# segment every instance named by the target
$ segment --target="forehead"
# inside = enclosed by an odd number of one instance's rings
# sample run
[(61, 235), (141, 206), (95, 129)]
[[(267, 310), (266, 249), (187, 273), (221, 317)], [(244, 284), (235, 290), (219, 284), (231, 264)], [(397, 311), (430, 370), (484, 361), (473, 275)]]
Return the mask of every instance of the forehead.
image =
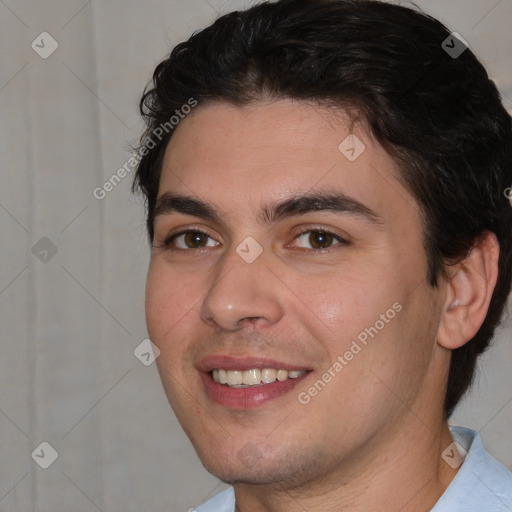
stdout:
[(276, 202), (316, 190), (341, 192), (368, 204), (384, 218), (401, 217), (406, 209), (418, 211), (417, 203), (397, 179), (397, 167), (394, 161), (360, 124), (353, 124), (347, 114), (291, 100), (280, 100), (272, 102), (263, 102), (241, 107), (218, 103), (199, 107), (179, 124), (165, 152), (158, 195), (171, 192), (207, 200), (226, 214), (236, 216), (271, 202)]

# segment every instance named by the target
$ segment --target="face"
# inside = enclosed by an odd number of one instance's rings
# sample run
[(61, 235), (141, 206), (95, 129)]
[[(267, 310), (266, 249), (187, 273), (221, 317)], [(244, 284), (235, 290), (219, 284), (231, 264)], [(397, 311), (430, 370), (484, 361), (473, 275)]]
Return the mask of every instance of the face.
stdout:
[[(169, 401), (206, 468), (228, 482), (299, 484), (356, 465), (369, 458), (410, 419), (411, 408), (424, 415), (442, 403), (442, 384), (432, 378), (436, 352), (436, 331), (440, 315), (437, 297), (426, 281), (427, 266), (418, 204), (399, 183), (395, 163), (360, 125), (351, 126), (346, 116), (302, 103), (284, 100), (241, 107), (218, 104), (199, 107), (178, 126), (165, 153), (155, 220), (155, 237), (147, 283), (146, 312), (150, 338), (161, 351), (157, 363)], [(341, 144), (351, 132), (357, 136)]]

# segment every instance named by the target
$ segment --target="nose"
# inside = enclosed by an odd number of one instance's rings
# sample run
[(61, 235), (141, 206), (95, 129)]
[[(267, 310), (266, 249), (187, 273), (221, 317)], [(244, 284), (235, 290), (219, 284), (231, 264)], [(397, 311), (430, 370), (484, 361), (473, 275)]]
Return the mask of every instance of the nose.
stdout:
[(222, 257), (216, 277), (203, 301), (200, 314), (202, 319), (209, 325), (215, 328), (230, 331), (235, 331), (249, 325), (259, 327), (263, 327), (277, 323), (282, 318), (284, 309), (281, 301), (279, 281), (269, 268), (264, 253), (251, 263), (245, 262), (234, 249)]

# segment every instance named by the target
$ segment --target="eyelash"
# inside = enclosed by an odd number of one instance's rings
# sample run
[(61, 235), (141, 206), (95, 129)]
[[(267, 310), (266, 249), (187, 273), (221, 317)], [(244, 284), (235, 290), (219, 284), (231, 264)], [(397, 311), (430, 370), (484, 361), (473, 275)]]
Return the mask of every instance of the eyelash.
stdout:
[[(301, 232), (294, 237), (294, 241), (308, 233), (321, 233), (325, 235), (333, 237), (338, 243), (326, 248), (315, 249), (303, 248), (299, 248), (297, 249), (310, 252), (325, 253), (336, 249), (337, 246), (345, 246), (349, 245), (349, 241), (326, 229), (318, 228), (311, 228)], [(171, 245), (178, 237), (192, 233), (197, 233), (213, 239), (208, 233), (200, 229), (187, 229), (171, 235), (165, 239), (161, 245), (156, 247), (183, 253), (186, 252), (197, 251), (207, 249), (207, 247), (191, 248), (184, 249), (182, 248), (172, 248)]]

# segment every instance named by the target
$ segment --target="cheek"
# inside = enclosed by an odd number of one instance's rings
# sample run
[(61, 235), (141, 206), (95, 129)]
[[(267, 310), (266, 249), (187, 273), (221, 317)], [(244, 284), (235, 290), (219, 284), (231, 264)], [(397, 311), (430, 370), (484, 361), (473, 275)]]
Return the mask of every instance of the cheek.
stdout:
[(435, 320), (425, 319), (421, 321), (422, 311), (429, 310), (427, 304), (428, 300), (421, 296), (422, 290), (418, 289), (415, 296), (403, 295), (395, 302), (400, 304), (401, 309), (379, 332), (374, 338), (369, 338), (363, 354), (365, 368), (360, 369), (366, 376), (366, 380), (373, 388), (373, 397), (391, 409), (396, 409), (397, 413), (408, 408), (408, 404), (412, 404), (424, 384), (426, 375), (429, 370), (435, 346)]
[(173, 271), (168, 264), (157, 262), (152, 262), (148, 273), (146, 287), (146, 322), (150, 340), (161, 350), (156, 362), (167, 397), (173, 409), (181, 407), (188, 403), (187, 396), (181, 396), (183, 389), (181, 381), (192, 378), (194, 370), (188, 358), (188, 353), (192, 332), (197, 326), (197, 320), (192, 320), (197, 313), (198, 301), (198, 288), (193, 286), (185, 274)]
[(331, 348), (337, 355), (362, 331), (366, 328), (374, 325), (381, 313), (385, 313), (392, 305), (398, 293), (394, 293), (391, 282), (382, 283), (383, 279), (376, 281), (376, 276), (371, 272), (354, 268), (346, 269), (341, 273), (335, 272), (315, 280), (313, 287), (311, 283), (303, 283), (308, 292), (303, 294), (303, 301), (314, 314), (313, 320), (316, 325), (316, 331), (323, 331), (331, 341)]
[[(389, 393), (370, 369), (392, 386), (395, 379), (406, 381), (410, 378), (408, 368), (413, 368), (415, 360), (424, 359), (424, 347), (419, 336), (423, 331), (423, 326), (418, 329), (410, 328), (417, 325), (417, 310), (421, 308), (421, 304), (410, 304), (411, 298), (406, 283), (393, 276), (393, 271), (385, 272), (383, 267), (372, 271), (347, 272), (323, 282), (323, 286), (317, 288), (322, 293), (310, 295), (312, 307), (316, 314), (316, 322), (309, 325), (315, 338), (321, 341), (330, 357), (324, 363), (329, 366), (342, 357), (343, 368), (333, 388), (343, 384), (344, 392), (348, 390), (361, 400), (365, 399), (370, 400), (381, 392)], [(361, 386), (369, 385), (369, 389), (362, 393)], [(339, 396), (347, 396), (343, 393)]]
[(145, 308), (148, 332), (152, 341), (161, 349), (167, 339), (175, 334), (186, 325), (186, 316), (193, 308), (198, 299), (198, 291), (191, 281), (182, 274), (175, 272), (166, 265), (158, 262), (152, 262), (147, 276)]

